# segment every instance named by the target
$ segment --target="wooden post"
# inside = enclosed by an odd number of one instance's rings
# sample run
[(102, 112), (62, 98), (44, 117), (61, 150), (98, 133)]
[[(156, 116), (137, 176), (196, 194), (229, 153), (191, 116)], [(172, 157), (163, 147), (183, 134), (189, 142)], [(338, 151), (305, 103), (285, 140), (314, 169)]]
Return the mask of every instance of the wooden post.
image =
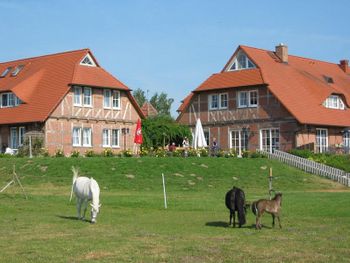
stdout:
[(165, 182), (164, 175), (162, 172), (162, 176), (163, 188), (164, 200), (164, 204), (166, 210), (167, 208), (167, 200), (166, 193)]
[(270, 167), (269, 172), (269, 192), (270, 200), (272, 199), (271, 195), (272, 189), (273, 191), (272, 184), (273, 177), (272, 172), (272, 167)]
[(32, 144), (31, 135), (29, 135), (29, 158), (30, 158), (34, 157), (32, 155)]

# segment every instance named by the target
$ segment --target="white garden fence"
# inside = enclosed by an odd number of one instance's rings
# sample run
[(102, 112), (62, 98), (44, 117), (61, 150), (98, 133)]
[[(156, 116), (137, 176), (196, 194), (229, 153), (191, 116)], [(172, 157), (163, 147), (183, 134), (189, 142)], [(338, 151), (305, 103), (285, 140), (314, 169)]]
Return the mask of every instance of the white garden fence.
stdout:
[(342, 184), (350, 187), (350, 174), (342, 170), (335, 168), (322, 164), (297, 156), (278, 150), (274, 150), (274, 153), (264, 152), (270, 159), (276, 159), (289, 165), (296, 167), (309, 173), (320, 175), (338, 182)]

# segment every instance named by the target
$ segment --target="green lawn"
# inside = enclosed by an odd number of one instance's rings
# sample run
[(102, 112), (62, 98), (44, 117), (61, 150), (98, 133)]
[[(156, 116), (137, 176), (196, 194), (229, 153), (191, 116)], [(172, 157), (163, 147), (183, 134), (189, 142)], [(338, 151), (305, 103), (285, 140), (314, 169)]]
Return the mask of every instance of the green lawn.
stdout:
[[(201, 262), (296, 262), (350, 262), (350, 189), (331, 181), (305, 173), (272, 160), (262, 159), (188, 158), (42, 158), (35, 159), (2, 158), (0, 162), (0, 188), (10, 180), (10, 173), (14, 164), (30, 199), (25, 200), (18, 185), (10, 187), (0, 194), (0, 262)], [(229, 213), (224, 204), (225, 193), (234, 185), (244, 189), (248, 202), (268, 197), (268, 168), (273, 167), (273, 185), (276, 190), (283, 192), (282, 213), (282, 228), (271, 229), (271, 216), (265, 215), (262, 220), (264, 227), (259, 231), (252, 226), (256, 220), (250, 211), (247, 217), (247, 225), (240, 229), (227, 226)], [(79, 166), (84, 175), (91, 176), (97, 180), (101, 189), (101, 211), (96, 225), (76, 220), (75, 202), (69, 203), (72, 174), (71, 165)], [(164, 209), (161, 173), (165, 173), (168, 196), (168, 210)]]

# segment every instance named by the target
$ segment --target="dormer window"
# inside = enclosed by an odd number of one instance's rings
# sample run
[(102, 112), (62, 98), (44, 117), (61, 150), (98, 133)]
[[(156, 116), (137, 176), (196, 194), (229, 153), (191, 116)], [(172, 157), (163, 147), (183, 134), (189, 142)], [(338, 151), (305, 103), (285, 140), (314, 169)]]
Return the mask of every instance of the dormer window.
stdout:
[(12, 67), (7, 67), (2, 73), (0, 76), (2, 78), (6, 76), (12, 69)]
[(14, 93), (8, 92), (6, 93), (2, 93), (0, 97), (0, 104), (1, 108), (14, 107), (19, 105), (20, 103), (21, 105), (21, 101)]
[(326, 108), (337, 109), (343, 110), (345, 109), (345, 105), (340, 96), (336, 95), (331, 95), (325, 100), (323, 104)]
[(80, 63), (80, 65), (95, 67), (96, 67), (96, 64), (92, 58), (88, 53), (82, 60)]
[(240, 51), (239, 51), (234, 59), (233, 59), (228, 71), (232, 71), (245, 69), (256, 68), (255, 64), (250, 60), (244, 52)]
[(11, 74), (12, 77), (17, 76), (19, 73), (24, 67), (24, 65), (18, 65), (13, 71)]

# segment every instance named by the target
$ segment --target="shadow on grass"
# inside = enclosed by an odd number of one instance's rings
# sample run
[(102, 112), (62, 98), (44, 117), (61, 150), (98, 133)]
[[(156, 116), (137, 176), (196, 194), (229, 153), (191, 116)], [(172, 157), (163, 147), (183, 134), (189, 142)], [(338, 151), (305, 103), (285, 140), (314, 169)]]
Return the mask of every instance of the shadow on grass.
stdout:
[[(229, 228), (227, 227), (234, 228), (226, 222), (220, 221), (215, 221), (211, 222), (207, 222), (205, 225), (207, 226), (214, 227), (218, 227)], [(251, 224), (253, 225), (244, 225), (240, 228), (244, 228), (255, 229), (255, 224)], [(268, 227), (264, 225), (263, 225), (263, 228), (270, 228), (272, 227)], [(238, 224), (237, 223), (235, 228), (239, 228)]]
[(86, 219), (83, 220), (79, 219), (75, 216), (66, 216), (56, 215), (56, 217), (67, 220), (74, 220), (79, 221), (77, 220), (89, 223), (91, 223), (91, 221)]

